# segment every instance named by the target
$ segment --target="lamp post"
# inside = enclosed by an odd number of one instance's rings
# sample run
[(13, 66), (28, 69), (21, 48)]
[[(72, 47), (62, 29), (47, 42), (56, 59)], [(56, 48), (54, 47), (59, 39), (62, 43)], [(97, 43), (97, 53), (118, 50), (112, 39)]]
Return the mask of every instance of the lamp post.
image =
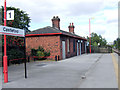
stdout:
[(91, 53), (91, 33), (90, 26), (91, 22), (90, 24), (90, 17), (89, 19), (89, 49), (90, 47), (89, 51), (90, 49), (90, 55)]
[(93, 17), (91, 18), (89, 18), (89, 47), (90, 49), (89, 50), (91, 55), (91, 19), (95, 19)]
[[(4, 54), (3, 59), (4, 71), (3, 69), (4, 75), (4, 83), (7, 83), (8, 81), (8, 73), (7, 60), (7, 52), (6, 39), (6, 35), (4, 35)], [(4, 26), (6, 26), (6, 0), (4, 0)]]

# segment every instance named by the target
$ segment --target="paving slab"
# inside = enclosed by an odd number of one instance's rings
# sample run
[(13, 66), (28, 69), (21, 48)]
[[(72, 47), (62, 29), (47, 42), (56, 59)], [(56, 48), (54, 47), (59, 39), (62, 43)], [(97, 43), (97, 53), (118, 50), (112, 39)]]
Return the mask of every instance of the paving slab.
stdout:
[[(80, 87), (80, 83), (84, 81), (81, 78), (87, 74), (93, 67), (93, 66), (98, 65), (98, 70), (96, 67), (96, 69), (94, 68), (93, 71), (94, 73), (94, 69), (95, 69), (96, 75), (92, 75), (98, 78), (98, 76), (97, 76), (98, 74), (100, 79), (100, 77), (104, 76), (104, 75), (106, 71), (102, 72), (103, 73), (97, 74), (98, 73), (96, 71), (99, 71), (106, 70), (109, 68), (113, 70), (107, 73), (110, 73), (106, 75), (108, 75), (109, 76), (107, 77), (111, 77), (111, 82), (108, 82), (104, 79), (102, 79), (106, 81), (106, 83), (110, 83), (112, 83), (105, 86), (109, 88), (112, 87), (118, 87), (117, 86), (115, 82), (115, 78), (113, 68), (113, 64), (110, 62), (112, 61), (111, 58), (110, 54), (108, 54), (104, 56), (104, 54), (83, 54), (85, 55), (77, 56), (63, 60), (56, 62), (39, 62), (39, 61), (28, 63), (27, 64), (28, 77), (26, 80), (24, 77), (24, 64), (17, 65), (13, 65), (8, 68), (9, 72), (8, 71), (9, 78), (9, 82), (7, 83), (3, 83), (3, 88), (78, 88)], [(104, 64), (103, 61), (104, 58), (107, 59), (111, 59), (110, 60), (106, 60)], [(96, 83), (100, 84), (99, 83), (103, 80), (100, 80), (97, 82), (96, 80)], [(96, 63), (102, 63), (100, 65)], [(114, 83), (113, 85), (114, 86), (111, 86), (111, 84)], [(104, 88), (104, 86), (99, 86), (103, 88)], [(92, 78), (91, 72), (90, 75)], [(107, 68), (107, 69), (103, 69), (106, 68)], [(110, 76), (112, 75), (112, 77)], [(108, 79), (110, 78), (106, 78)], [(99, 61), (100, 59), (100, 62)], [(109, 64), (111, 65), (108, 65)]]
[(88, 73), (86, 76), (86, 79), (82, 81), (79, 87), (80, 88), (86, 88), (84, 87), (89, 88), (118, 88), (117, 81), (115, 74), (114, 66), (113, 65), (112, 58), (110, 54), (104, 54), (101, 58), (96, 64)]
[(115, 57), (117, 61), (118, 64), (119, 57), (120, 56), (116, 53), (113, 53), (113, 54)]

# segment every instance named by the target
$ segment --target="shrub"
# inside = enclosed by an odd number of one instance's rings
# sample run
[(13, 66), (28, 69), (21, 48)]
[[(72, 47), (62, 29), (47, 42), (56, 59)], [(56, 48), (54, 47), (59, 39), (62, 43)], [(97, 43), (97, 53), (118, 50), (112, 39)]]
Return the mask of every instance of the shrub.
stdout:
[(34, 56), (38, 56), (38, 59), (42, 59), (47, 56), (50, 56), (50, 51), (48, 52), (44, 50), (45, 49), (40, 46), (38, 48), (39, 49), (31, 49), (31, 55)]
[(45, 56), (50, 56), (50, 51), (48, 52), (44, 52)]
[(32, 56), (36, 56), (37, 52), (37, 50), (35, 49), (31, 49), (31, 54)]
[[(8, 60), (19, 59), (20, 58), (24, 58), (25, 54), (24, 56), (24, 52), (23, 52), (18, 49), (12, 49), (7, 52), (8, 58)], [(12, 63), (19, 63), (23, 61), (21, 60), (17, 60), (15, 61), (10, 62)]]
[(44, 52), (44, 50), (40, 45), (37, 50), (43, 52)]
[(38, 51), (37, 52), (38, 59), (42, 59), (45, 55), (44, 56), (44, 52)]

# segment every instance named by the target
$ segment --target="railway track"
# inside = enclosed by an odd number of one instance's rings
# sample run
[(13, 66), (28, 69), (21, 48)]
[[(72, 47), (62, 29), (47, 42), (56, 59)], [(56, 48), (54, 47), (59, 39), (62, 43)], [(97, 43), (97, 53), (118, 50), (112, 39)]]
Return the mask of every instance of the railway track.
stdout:
[(120, 51), (116, 49), (112, 49), (112, 50), (120, 56)]

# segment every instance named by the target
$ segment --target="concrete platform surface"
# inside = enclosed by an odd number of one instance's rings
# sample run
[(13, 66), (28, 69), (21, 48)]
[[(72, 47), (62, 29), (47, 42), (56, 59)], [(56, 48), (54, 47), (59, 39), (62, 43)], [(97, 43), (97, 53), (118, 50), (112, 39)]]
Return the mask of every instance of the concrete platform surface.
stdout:
[[(24, 64), (16, 65), (9, 66), (8, 70), (10, 71), (8, 72), (9, 78), (9, 82), (7, 83), (3, 83), (2, 87), (5, 88), (116, 88), (118, 87), (116, 79), (115, 72), (113, 67), (112, 58), (110, 54), (83, 54), (85, 55), (77, 56), (63, 60), (56, 62), (53, 61), (49, 62), (39, 62), (39, 61), (27, 63), (27, 67), (28, 77), (26, 80), (24, 77)], [(85, 79), (82, 79), (83, 78)], [(3, 82), (3, 79), (2, 80)]]

